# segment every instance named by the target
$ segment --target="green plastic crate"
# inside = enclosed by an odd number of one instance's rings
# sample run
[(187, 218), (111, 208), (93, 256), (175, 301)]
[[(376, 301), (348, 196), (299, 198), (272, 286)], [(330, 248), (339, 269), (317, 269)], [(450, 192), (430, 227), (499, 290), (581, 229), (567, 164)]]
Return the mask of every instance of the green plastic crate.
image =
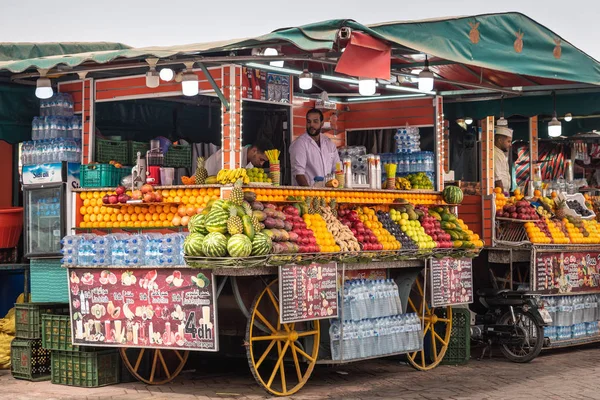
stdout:
[(14, 339), (11, 344), (11, 373), (14, 378), (32, 381), (38, 381), (49, 380), (51, 377), (51, 356), (50, 351), (43, 348), (41, 339)]
[(68, 273), (67, 270), (61, 266), (61, 259), (35, 259), (30, 261), (30, 274), (31, 296), (31, 302), (36, 303), (69, 303)]
[(61, 351), (78, 351), (82, 352), (89, 351), (97, 351), (97, 348), (85, 346), (73, 346), (71, 332), (71, 320), (69, 315), (42, 314), (42, 344), (45, 349)]
[(115, 185), (113, 186), (117, 186), (121, 185), (121, 180), (125, 177), (132, 174), (132, 167), (126, 166), (124, 166), (120, 168), (115, 168), (116, 179), (115, 180)]
[(89, 164), (85, 165), (81, 165), (80, 174), (80, 185), (82, 188), (107, 187), (113, 187), (117, 186), (117, 168), (109, 164)]
[(470, 331), (470, 323), (471, 317), (469, 309), (465, 308), (452, 308), (452, 323), (451, 334), (448, 348), (441, 364), (448, 365), (460, 365), (468, 363), (470, 356), (470, 346), (471, 342)]
[(192, 147), (188, 145), (171, 145), (169, 149), (165, 155), (164, 162), (164, 167), (176, 167), (191, 168), (192, 162)]
[(68, 304), (46, 303), (17, 303), (15, 306), (16, 337), (26, 339), (41, 339), (42, 335), (41, 318), (42, 314), (59, 314), (68, 316), (69, 312), (69, 308)]
[(108, 163), (111, 161), (115, 161), (120, 163), (123, 165), (128, 164), (129, 159), (128, 152), (128, 145), (127, 141), (119, 141), (96, 138), (95, 141), (95, 160), (100, 163)]
[(87, 352), (75, 352), (51, 351), (51, 380), (53, 384), (59, 384), (71, 386), (91, 388), (115, 384), (119, 383), (120, 379), (119, 375), (120, 371), (120, 356), (117, 350), (105, 350), (107, 351)]
[(145, 142), (128, 141), (128, 165), (135, 165), (137, 161), (137, 153), (140, 152), (141, 154), (141, 158), (145, 160), (146, 153), (150, 148), (149, 143)]

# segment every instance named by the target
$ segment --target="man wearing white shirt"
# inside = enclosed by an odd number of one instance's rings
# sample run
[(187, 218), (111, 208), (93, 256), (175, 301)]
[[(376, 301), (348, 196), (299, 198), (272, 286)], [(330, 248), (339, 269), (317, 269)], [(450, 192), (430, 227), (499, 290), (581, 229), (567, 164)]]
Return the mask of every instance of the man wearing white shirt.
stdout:
[(339, 155), (336, 147), (330, 139), (325, 135), (320, 133), (324, 123), (323, 113), (317, 109), (310, 109), (306, 115), (306, 133), (297, 138), (290, 146), (289, 150), (292, 173), (292, 184), (298, 186), (313, 186), (315, 177), (322, 177), (335, 172), (336, 163), (340, 162)]
[[(241, 150), (241, 161), (240, 165), (245, 168), (262, 167), (268, 159), (265, 153), (266, 150), (274, 149), (272, 143), (266, 139), (261, 139), (250, 145), (244, 146)], [(220, 149), (206, 160), (205, 165), (209, 176), (215, 176), (222, 168), (222, 150)]]
[(496, 126), (495, 130), (494, 149), (494, 175), (495, 187), (501, 187), (505, 192), (509, 192), (511, 188), (511, 178), (507, 154), (511, 146), (513, 130), (503, 126)]

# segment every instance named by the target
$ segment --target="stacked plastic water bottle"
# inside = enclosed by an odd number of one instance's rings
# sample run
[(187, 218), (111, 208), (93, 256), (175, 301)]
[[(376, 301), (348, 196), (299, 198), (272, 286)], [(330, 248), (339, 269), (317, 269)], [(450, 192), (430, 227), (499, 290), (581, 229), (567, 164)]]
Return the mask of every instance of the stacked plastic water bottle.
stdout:
[(419, 128), (413, 127), (406, 127), (404, 128), (399, 128), (395, 134), (394, 137), (396, 145), (396, 153), (411, 153), (420, 151), (420, 137)]
[(549, 313), (553, 321), (551, 325), (544, 328), (544, 336), (554, 341), (581, 339), (600, 335), (599, 325), (600, 317), (600, 296), (594, 295), (582, 295), (580, 296), (564, 296), (548, 297), (544, 298), (544, 307)]
[(345, 360), (378, 356), (389, 354), (419, 350), (422, 344), (421, 322), (416, 314), (400, 314), (402, 310), (397, 284), (392, 280), (356, 280), (346, 282), (344, 286), (344, 297), (342, 312), (343, 324), (338, 320), (333, 321), (330, 330), (331, 347), (333, 360)]
[(51, 99), (41, 100), (40, 111), (41, 117), (34, 117), (32, 124), (32, 141), (23, 142), (21, 152), (21, 161), (23, 165), (28, 165), (66, 161), (71, 162), (81, 162), (81, 143), (82, 121), (80, 117), (73, 115), (73, 101), (70, 95), (57, 93)]
[(167, 234), (154, 233), (133, 235), (122, 233), (116, 233), (103, 236), (92, 234), (71, 235), (63, 238), (62, 243), (63, 264), (69, 266), (77, 265), (82, 266), (165, 266), (184, 265), (183, 252), (183, 242), (186, 234), (177, 233)]

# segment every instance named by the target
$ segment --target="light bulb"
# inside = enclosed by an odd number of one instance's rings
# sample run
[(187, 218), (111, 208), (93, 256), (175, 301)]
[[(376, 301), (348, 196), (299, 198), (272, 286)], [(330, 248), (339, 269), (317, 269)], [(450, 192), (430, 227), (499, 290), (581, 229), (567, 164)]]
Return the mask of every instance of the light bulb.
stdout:
[(564, 118), (565, 121), (568, 122), (572, 121), (573, 118), (571, 113), (567, 113)]
[[(279, 54), (276, 48), (266, 48), (263, 53), (264, 56), (276, 56)], [(271, 61), (270, 64), (272, 66), (282, 68), (284, 65), (284, 61)]]
[(199, 91), (198, 80), (198, 76), (191, 72), (187, 72), (182, 75), (182, 87), (183, 95), (188, 96), (193, 96), (197, 95)]
[(502, 116), (497, 120), (496, 125), (499, 126), (508, 126), (508, 121)]
[(160, 70), (160, 79), (166, 82), (168, 82), (172, 80), (174, 76), (174, 72), (172, 69), (168, 68), (164, 68)]
[(359, 94), (363, 96), (369, 96), (374, 95), (376, 91), (376, 87), (377, 83), (376, 83), (375, 79), (365, 78), (360, 78), (359, 81)]
[(52, 88), (50, 79), (44, 77), (40, 77), (37, 81), (35, 94), (37, 98), (43, 99), (47, 99), (52, 97), (53, 95), (53, 90)]
[(159, 86), (159, 75), (157, 71), (153, 68), (151, 68), (146, 74), (146, 86), (149, 88), (155, 88)]
[(561, 122), (559, 122), (555, 115), (550, 122), (548, 124), (548, 133), (549, 137), (557, 137), (561, 136), (562, 132), (562, 129)]
[(311, 72), (310, 74), (306, 69), (299, 75), (299, 85), (300, 89), (304, 90), (308, 90), (312, 88), (313, 84), (313, 80)]
[(419, 90), (424, 91), (432, 91), (434, 86), (434, 74), (427, 68), (425, 69), (419, 73), (418, 86)]
[(471, 125), (473, 123), (473, 119), (470, 117), (466, 117), (465, 120), (464, 120), (467, 125)]

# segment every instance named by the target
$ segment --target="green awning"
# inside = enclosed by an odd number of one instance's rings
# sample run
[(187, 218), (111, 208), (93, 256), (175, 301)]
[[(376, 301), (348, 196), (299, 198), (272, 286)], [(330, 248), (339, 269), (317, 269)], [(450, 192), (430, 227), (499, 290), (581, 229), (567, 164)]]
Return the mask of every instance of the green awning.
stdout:
[[(13, 61), (0, 61), (0, 71), (4, 70), (17, 73), (36, 68), (50, 69), (60, 64), (74, 67), (86, 62), (104, 64), (119, 59), (141, 59), (151, 56), (162, 58), (223, 52), (267, 45), (281, 46), (292, 45), (299, 49), (309, 52), (332, 49), (337, 39), (338, 30), (343, 26), (362, 31), (389, 42), (397, 53), (404, 54), (417, 51), (453, 62), (521, 75), (600, 85), (600, 64), (595, 60), (553, 32), (521, 13), (502, 13), (421, 21), (393, 22), (366, 26), (351, 20), (332, 20), (296, 27), (281, 29), (259, 37), (178, 46), (98, 51)], [(559, 46), (560, 58), (556, 50)]]
[(131, 47), (120, 43), (98, 42), (77, 42), (55, 43), (4, 43), (0, 42), (0, 61), (7, 61), (24, 60), (59, 55), (63, 55), (97, 51), (103, 51), (127, 49)]

